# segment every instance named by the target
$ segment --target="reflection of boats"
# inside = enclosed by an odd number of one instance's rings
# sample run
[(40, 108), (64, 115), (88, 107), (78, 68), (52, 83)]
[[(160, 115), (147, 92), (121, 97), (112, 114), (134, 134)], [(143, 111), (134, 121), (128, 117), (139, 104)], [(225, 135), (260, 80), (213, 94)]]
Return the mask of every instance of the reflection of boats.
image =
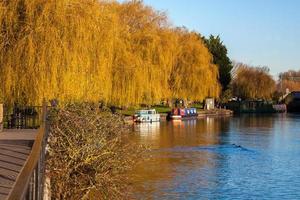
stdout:
[(176, 109), (172, 109), (172, 111), (168, 113), (167, 118), (167, 120), (178, 120), (189, 119), (193, 119), (197, 118), (198, 114), (196, 108), (183, 108), (185, 109), (178, 108), (174, 108)]
[(140, 135), (145, 136), (154, 135), (159, 134), (160, 124), (161, 123), (139, 123), (134, 125), (134, 129), (135, 131), (140, 133)]
[(194, 127), (197, 123), (197, 118), (189, 118), (189, 120), (171, 120), (170, 123), (171, 123), (173, 127), (180, 128)]
[(142, 144), (148, 145), (152, 147), (157, 148), (159, 147), (159, 144), (156, 142), (160, 140), (161, 134), (160, 135), (161, 131), (160, 128), (162, 123), (136, 123), (133, 125), (133, 129), (135, 133), (134, 135), (141, 143)]
[(134, 122), (148, 122), (153, 123), (151, 122), (156, 122), (160, 121), (160, 116), (156, 111), (155, 109), (150, 109), (152, 110), (138, 110), (133, 117)]

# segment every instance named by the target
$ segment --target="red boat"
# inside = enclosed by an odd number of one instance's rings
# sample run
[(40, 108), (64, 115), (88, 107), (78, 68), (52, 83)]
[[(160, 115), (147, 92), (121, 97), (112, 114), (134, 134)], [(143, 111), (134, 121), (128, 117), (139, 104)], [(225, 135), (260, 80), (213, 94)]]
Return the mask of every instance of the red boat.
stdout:
[(172, 111), (168, 113), (167, 118), (167, 120), (175, 120), (192, 119), (197, 118), (198, 115), (197, 110), (196, 108), (183, 108), (185, 109), (179, 108), (174, 108), (176, 109), (172, 109)]

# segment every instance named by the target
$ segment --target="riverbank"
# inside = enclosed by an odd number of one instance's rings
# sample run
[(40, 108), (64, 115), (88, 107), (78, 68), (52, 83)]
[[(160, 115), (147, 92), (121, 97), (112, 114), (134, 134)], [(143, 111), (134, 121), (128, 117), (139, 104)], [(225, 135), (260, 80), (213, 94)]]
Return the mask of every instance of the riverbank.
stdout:
[[(199, 109), (197, 110), (198, 116), (197, 118), (202, 119), (200, 118), (211, 117), (216, 117), (231, 116), (233, 115), (233, 111), (226, 109), (221, 109), (207, 110)], [(160, 121), (166, 121), (167, 113), (165, 112), (159, 112), (158, 110), (158, 112), (160, 115)], [(133, 123), (133, 117), (128, 115), (124, 115), (125, 117), (125, 122), (128, 123)]]
[(198, 110), (198, 118), (201, 118), (211, 116), (231, 116), (233, 115), (233, 111), (226, 109), (215, 109), (213, 110)]

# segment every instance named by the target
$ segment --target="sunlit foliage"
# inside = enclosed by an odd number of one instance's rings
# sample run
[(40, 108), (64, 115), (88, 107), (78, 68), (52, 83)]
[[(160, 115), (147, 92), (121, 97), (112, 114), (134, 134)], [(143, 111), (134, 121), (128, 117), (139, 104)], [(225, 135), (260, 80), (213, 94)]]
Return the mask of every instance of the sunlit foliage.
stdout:
[(269, 73), (269, 69), (266, 67), (254, 67), (241, 63), (237, 63), (235, 67), (235, 76), (232, 83), (233, 91), (233, 95), (240, 97), (244, 99), (263, 99), (268, 100), (272, 98), (272, 95), (275, 90), (275, 82), (272, 77)]
[(290, 70), (289, 71), (281, 73), (279, 76), (280, 79), (277, 86), (278, 91), (285, 93), (287, 89), (288, 90), (291, 92), (294, 91), (300, 91), (300, 71), (296, 71)]
[(218, 81), (218, 71), (216, 66), (212, 64), (212, 56), (198, 34), (182, 29), (172, 27), (164, 13), (158, 12), (138, 1), (119, 3), (112, 1), (80, 0), (14, 0), (8, 1), (0, 0), (0, 77), (1, 87), (0, 94), (8, 104), (16, 103), (23, 104), (40, 104), (43, 98), (50, 99), (58, 99), (62, 102), (79, 101), (101, 101), (108, 104), (121, 105), (134, 105), (142, 103), (151, 104), (156, 103), (163, 99), (180, 98), (194, 100), (201, 100), (207, 96), (218, 97), (220, 88)]
[(197, 33), (191, 33), (184, 29), (176, 29), (176, 33), (178, 38), (177, 54), (172, 68), (170, 82), (171, 91), (173, 97), (190, 99), (191, 100), (201, 100), (208, 96), (217, 97), (219, 94), (220, 85), (217, 82), (218, 75), (218, 70), (217, 66), (212, 63), (212, 56)]

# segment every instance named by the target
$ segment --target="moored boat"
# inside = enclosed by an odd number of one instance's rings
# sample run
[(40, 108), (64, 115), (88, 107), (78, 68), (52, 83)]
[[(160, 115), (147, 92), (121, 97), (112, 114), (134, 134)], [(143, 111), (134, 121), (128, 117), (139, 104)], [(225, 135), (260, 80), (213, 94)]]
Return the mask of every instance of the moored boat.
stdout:
[(294, 113), (300, 113), (300, 91), (294, 91), (292, 92), (286, 97), (285, 102), (287, 106), (287, 112)]
[(235, 113), (281, 113), (286, 112), (286, 105), (282, 104), (274, 104), (271, 102), (266, 101), (262, 100), (245, 100), (243, 101), (231, 101), (226, 104), (225, 105), (227, 109), (231, 110)]
[(167, 120), (177, 120), (192, 119), (197, 118), (198, 115), (197, 110), (196, 108), (183, 108), (185, 109), (179, 108), (174, 108), (176, 109), (172, 109), (172, 111), (168, 113), (167, 118)]
[(148, 110), (140, 110), (136, 111), (135, 115), (133, 117), (134, 122), (140, 122), (138, 123), (147, 122), (151, 122), (149, 123), (155, 122), (159, 122), (160, 120), (160, 114), (157, 113), (155, 109), (150, 109)]

